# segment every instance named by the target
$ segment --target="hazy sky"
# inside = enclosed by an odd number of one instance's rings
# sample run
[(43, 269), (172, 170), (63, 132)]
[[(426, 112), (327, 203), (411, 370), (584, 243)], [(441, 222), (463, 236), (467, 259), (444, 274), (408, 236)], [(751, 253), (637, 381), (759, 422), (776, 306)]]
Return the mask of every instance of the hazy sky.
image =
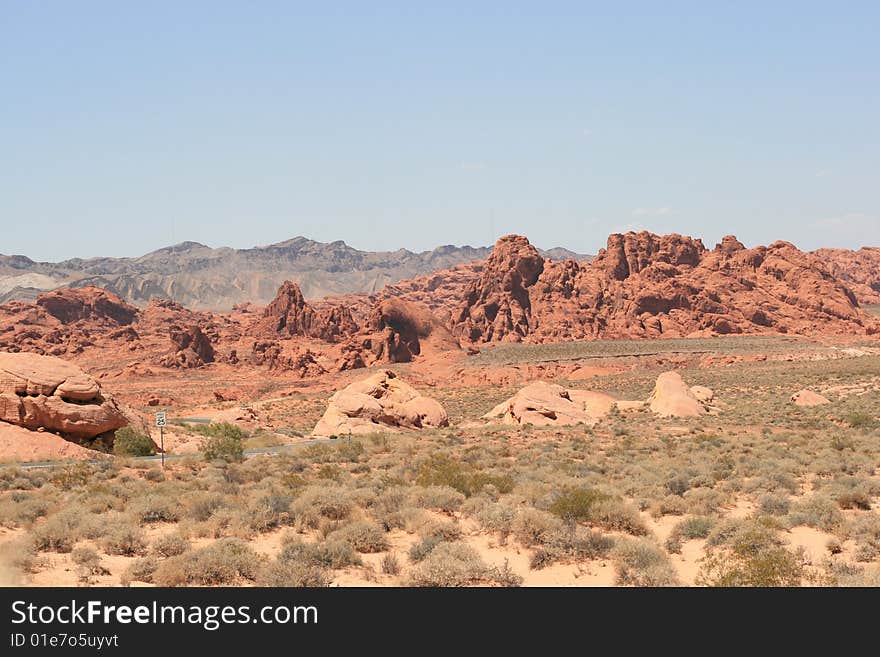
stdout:
[(484, 245), (503, 233), (524, 233), (536, 244), (595, 253), (610, 232), (641, 228), (699, 236), (710, 246), (730, 232), (750, 246), (785, 238), (802, 247), (880, 245), (880, 2), (496, 2), (299, 3), (295, 2), (120, 2), (0, 0), (0, 251), (53, 260), (76, 256), (137, 255), (184, 239), (243, 248), (302, 235), (324, 241), (340, 239), (362, 249), (428, 249), (444, 243)]

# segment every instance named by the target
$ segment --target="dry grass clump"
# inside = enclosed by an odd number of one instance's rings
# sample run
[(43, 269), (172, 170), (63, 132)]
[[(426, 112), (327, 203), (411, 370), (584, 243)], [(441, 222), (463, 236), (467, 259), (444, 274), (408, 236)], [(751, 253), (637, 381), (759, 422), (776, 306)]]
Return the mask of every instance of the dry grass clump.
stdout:
[(409, 582), (411, 586), (430, 587), (448, 587), (473, 585), (489, 580), (490, 571), (476, 550), (466, 544), (440, 542), (411, 570)]
[(389, 543), (382, 528), (370, 521), (357, 521), (345, 525), (341, 528), (331, 532), (325, 539), (329, 542), (341, 541), (351, 545), (354, 550), (361, 553), (376, 553), (386, 551), (389, 547)]
[(679, 585), (677, 574), (667, 555), (659, 546), (645, 538), (621, 540), (617, 543), (611, 553), (615, 568), (615, 583), (624, 586), (641, 586), (654, 587)]
[(263, 558), (243, 541), (233, 538), (220, 539), (205, 547), (188, 551), (178, 556), (171, 557), (161, 562), (151, 577), (157, 586), (214, 585), (229, 585), (239, 583), (243, 580), (254, 582), (262, 566)]
[(191, 546), (189, 541), (185, 537), (178, 533), (171, 533), (160, 537), (155, 540), (152, 545), (152, 552), (161, 557), (168, 557), (177, 556), (189, 550)]

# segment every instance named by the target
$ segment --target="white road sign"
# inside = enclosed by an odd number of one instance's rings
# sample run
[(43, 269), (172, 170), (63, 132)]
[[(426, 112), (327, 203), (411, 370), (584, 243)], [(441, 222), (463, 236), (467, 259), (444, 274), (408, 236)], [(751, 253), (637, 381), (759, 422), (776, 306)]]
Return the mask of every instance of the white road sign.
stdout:
[(166, 411), (159, 411), (155, 413), (155, 426), (161, 428), (166, 426)]

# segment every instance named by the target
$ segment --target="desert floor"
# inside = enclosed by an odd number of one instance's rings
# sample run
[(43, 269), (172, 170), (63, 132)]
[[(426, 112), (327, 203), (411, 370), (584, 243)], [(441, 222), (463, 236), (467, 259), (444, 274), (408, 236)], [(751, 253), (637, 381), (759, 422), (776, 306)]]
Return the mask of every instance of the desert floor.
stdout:
[[(785, 336), (595, 342), (548, 345), (500, 345), (465, 359), (426, 367), (416, 364), (391, 366), (405, 380), (442, 403), (451, 416), (448, 429), (383, 433), (315, 445), (300, 445), (323, 412), (331, 391), (370, 373), (364, 369), (318, 383), (226, 378), (208, 371), (105, 381), (122, 399), (146, 413), (148, 396), (173, 396), (169, 416), (231, 421), (247, 432), (246, 447), (291, 445), (281, 452), (251, 457), (241, 462), (207, 461), (197, 454), (204, 438), (191, 424), (176, 422), (165, 437), (168, 450), (192, 455), (160, 465), (115, 458), (48, 469), (0, 466), (0, 582), (9, 585), (489, 585), (563, 586), (660, 585), (880, 585), (880, 350), (875, 342), (832, 342)], [(626, 400), (646, 399), (659, 372), (675, 369), (688, 384), (712, 388), (717, 411), (699, 418), (663, 419), (646, 408), (613, 412), (591, 427), (516, 427), (481, 424), (479, 417), (531, 380), (546, 379), (568, 387), (604, 391)], [(803, 387), (826, 396), (830, 405), (797, 407), (788, 398)], [(213, 401), (217, 388), (237, 400)]]

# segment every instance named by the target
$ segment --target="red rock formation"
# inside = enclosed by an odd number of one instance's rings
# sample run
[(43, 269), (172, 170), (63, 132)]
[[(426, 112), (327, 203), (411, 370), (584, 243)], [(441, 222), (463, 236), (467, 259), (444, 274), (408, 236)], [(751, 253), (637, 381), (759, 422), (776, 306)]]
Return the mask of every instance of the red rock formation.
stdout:
[(85, 287), (81, 288), (64, 288), (40, 295), (35, 303), (63, 324), (70, 324), (82, 320), (104, 323), (110, 323), (121, 326), (130, 324), (136, 320), (138, 315), (138, 309), (128, 304), (116, 295), (98, 287)]
[(867, 305), (880, 305), (880, 247), (864, 247), (855, 251), (843, 249), (819, 249), (813, 253), (823, 261), (829, 272), (838, 279), (847, 283), (852, 290), (860, 304)]
[(261, 319), (255, 324), (253, 334), (268, 336), (307, 336), (330, 342), (336, 342), (357, 331), (357, 327), (349, 310), (342, 306), (331, 306), (317, 312), (305, 300), (299, 287), (289, 280), (282, 284), (272, 302), (264, 309)]
[(531, 317), (531, 303), (528, 288), (536, 283), (544, 268), (544, 259), (524, 236), (509, 235), (499, 239), (485, 265), (479, 280), (468, 287), (464, 301), (453, 315), (451, 324), (453, 334), (471, 342), (519, 341), (529, 334)]
[[(112, 432), (130, 423), (134, 413), (122, 407), (90, 376), (71, 363), (52, 357), (20, 353), (0, 353), (0, 425), (7, 423), (37, 431), (51, 431), (76, 442), (86, 443), (108, 433), (112, 444)], [(26, 439), (28, 434), (19, 434)]]
[(875, 322), (860, 309), (851, 291), (825, 269), (820, 259), (785, 242), (748, 249), (730, 235), (709, 252), (700, 241), (678, 235), (657, 236), (644, 232), (609, 236), (608, 246), (587, 266), (572, 262), (548, 264), (530, 294), (533, 311), (531, 341), (546, 341), (567, 338), (685, 336), (698, 331), (718, 334), (775, 332), (810, 333), (865, 333)]
[(192, 326), (183, 331), (172, 330), (169, 336), (173, 346), (171, 351), (166, 357), (162, 359), (161, 364), (167, 367), (193, 368), (214, 362), (216, 354), (212, 343), (199, 326)]

